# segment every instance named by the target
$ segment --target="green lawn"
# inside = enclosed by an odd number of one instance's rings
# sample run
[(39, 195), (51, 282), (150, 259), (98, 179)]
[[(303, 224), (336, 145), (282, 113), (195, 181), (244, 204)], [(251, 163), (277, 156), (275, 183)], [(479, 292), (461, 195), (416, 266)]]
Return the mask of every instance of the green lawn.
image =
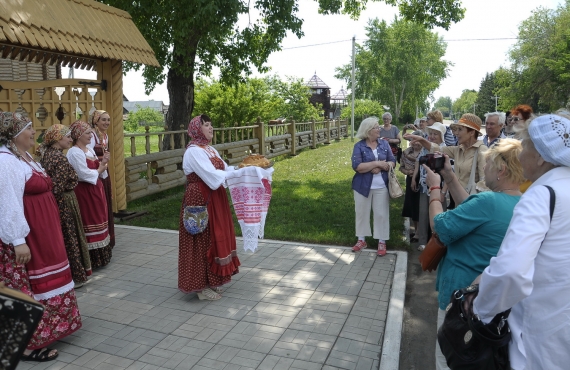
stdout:
[[(271, 239), (335, 245), (352, 246), (356, 240), (354, 228), (354, 201), (350, 183), (354, 173), (352, 169), (350, 160), (354, 143), (349, 138), (326, 146), (320, 146), (315, 150), (306, 149), (294, 157), (284, 157), (276, 160), (272, 186), (273, 192), (265, 227), (265, 238)], [(183, 188), (179, 187), (162, 193), (149, 196), (129, 203), (128, 210), (146, 210), (150, 214), (124, 223), (130, 225), (170, 229), (178, 229), (179, 217)], [(391, 234), (388, 248), (407, 249), (408, 245), (403, 238), (403, 220), (401, 213), (403, 197), (391, 200), (390, 214)], [(241, 235), (241, 231), (234, 216), (236, 234)], [(371, 238), (368, 245), (375, 247)], [(400, 175), (400, 182), (404, 184), (404, 178)]]

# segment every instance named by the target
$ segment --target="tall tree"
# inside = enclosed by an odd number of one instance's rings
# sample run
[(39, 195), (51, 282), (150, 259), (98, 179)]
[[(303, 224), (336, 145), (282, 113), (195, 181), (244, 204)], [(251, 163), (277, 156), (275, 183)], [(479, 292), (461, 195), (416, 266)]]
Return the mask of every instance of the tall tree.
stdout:
[(448, 96), (443, 97), (442, 95), (433, 105), (433, 110), (440, 110), (444, 116), (445, 117), (449, 117), (452, 109), (452, 99)]
[[(356, 83), (355, 94), (357, 98), (377, 100), (390, 106), (396, 122), (404, 108), (409, 112), (415, 112), (416, 106), (425, 101), (447, 75), (448, 67), (452, 64), (442, 59), (447, 45), (437, 34), (415, 23), (395, 18), (391, 25), (377, 19), (371, 20), (366, 28), (368, 39), (363, 46), (358, 47), (356, 55), (356, 68), (355, 77)], [(338, 68), (336, 77), (350, 81), (351, 65), (348, 64)]]
[[(302, 38), (302, 20), (298, 16), (300, 0), (255, 0), (251, 5), (260, 14), (245, 27), (240, 29), (237, 25), (239, 16), (250, 14), (250, 0), (98, 0), (129, 12), (135, 23), (154, 51), (162, 68), (144, 67), (143, 73), (147, 93), (153, 90), (154, 86), (166, 79), (170, 102), (169, 112), (166, 123), (169, 128), (177, 128), (180, 123), (188, 124), (194, 105), (194, 77), (202, 75), (209, 75), (214, 67), (219, 67), (221, 82), (234, 83), (251, 73), (252, 65), (262, 72), (269, 70), (265, 64), (270, 54), (280, 49), (280, 43), (289, 31)], [(462, 19), (464, 12), (460, 0), (430, 0), (419, 2), (415, 0), (371, 0), (397, 5), (405, 18), (429, 27), (438, 26), (448, 29), (451, 24)], [(366, 6), (368, 0), (317, 0), (322, 13), (329, 14), (344, 13), (356, 18)], [(125, 70), (137, 69), (141, 66), (125, 63)], [(178, 137), (175, 144), (178, 148), (182, 144)]]
[(502, 72), (500, 78), (502, 82), (498, 90), (500, 95), (505, 97), (504, 103), (509, 105), (508, 109), (517, 104), (530, 104), (535, 111), (553, 111), (570, 103), (570, 37), (568, 31), (570, 27), (570, 1), (566, 0), (564, 4), (560, 5), (557, 9), (548, 9), (540, 7), (533, 11), (530, 17), (521, 23), (519, 30), (518, 41), (510, 52), (512, 66), (510, 70)]
[[(476, 102), (477, 109), (476, 110), (481, 119), (483, 119), (485, 113), (489, 112), (493, 112), (496, 110), (495, 105), (495, 100), (494, 98), (498, 88), (495, 73), (487, 73), (485, 77), (481, 82)], [(498, 99), (497, 101), (497, 108), (498, 106)]]
[(455, 111), (458, 115), (466, 113), (478, 113), (475, 105), (478, 95), (478, 93), (474, 90), (465, 89), (457, 100), (454, 101), (452, 107), (454, 113)]

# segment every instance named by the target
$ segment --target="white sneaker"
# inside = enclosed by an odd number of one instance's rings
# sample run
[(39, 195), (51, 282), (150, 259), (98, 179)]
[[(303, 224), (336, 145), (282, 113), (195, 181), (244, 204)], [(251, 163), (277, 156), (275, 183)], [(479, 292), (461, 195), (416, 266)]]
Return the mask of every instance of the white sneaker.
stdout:
[(425, 245), (419, 245), (417, 248), (418, 251), (423, 251), (425, 249)]

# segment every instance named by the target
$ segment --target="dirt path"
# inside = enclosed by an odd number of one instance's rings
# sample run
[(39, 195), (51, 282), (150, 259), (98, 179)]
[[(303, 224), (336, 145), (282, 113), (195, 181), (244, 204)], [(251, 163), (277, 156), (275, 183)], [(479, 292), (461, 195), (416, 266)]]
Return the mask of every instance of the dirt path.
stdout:
[(437, 294), (435, 287), (436, 272), (422, 272), (418, 259), (420, 252), (416, 250), (418, 244), (414, 242), (412, 252), (408, 254), (408, 270), (406, 286), (406, 294), (404, 308), (404, 316), (400, 357), (400, 370), (435, 370), (435, 358), (437, 307)]

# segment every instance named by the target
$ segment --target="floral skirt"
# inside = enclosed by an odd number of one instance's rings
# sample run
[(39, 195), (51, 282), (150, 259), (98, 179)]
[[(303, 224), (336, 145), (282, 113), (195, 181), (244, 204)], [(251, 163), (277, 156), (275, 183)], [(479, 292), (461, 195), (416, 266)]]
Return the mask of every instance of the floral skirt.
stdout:
[[(56, 341), (71, 334), (79, 329), (82, 325), (74, 289), (65, 292), (45, 300), (38, 300), (45, 308), (42, 319), (29, 343), (27, 348), (32, 350), (43, 348)], [(7, 287), (18, 290), (28, 295), (33, 298), (33, 295), (25, 266), (15, 263), (15, 253), (13, 247), (2, 243), (0, 249), (0, 277)]]

